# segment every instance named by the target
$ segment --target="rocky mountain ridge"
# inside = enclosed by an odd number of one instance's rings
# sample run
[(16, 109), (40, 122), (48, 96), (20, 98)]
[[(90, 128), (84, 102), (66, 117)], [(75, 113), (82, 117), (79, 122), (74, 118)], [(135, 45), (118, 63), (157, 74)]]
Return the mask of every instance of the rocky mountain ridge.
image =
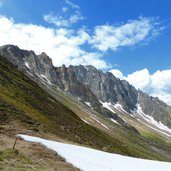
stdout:
[(7, 58), (11, 62), (19, 68), (20, 70), (33, 72), (37, 75), (45, 79), (50, 83), (55, 85), (66, 92), (70, 94), (76, 98), (88, 104), (97, 111), (102, 114), (104, 114), (103, 102), (114, 105), (119, 105), (129, 114), (134, 113), (131, 111), (138, 111), (138, 106), (140, 106), (143, 113), (153, 117), (156, 121), (161, 122), (171, 128), (171, 109), (168, 105), (161, 101), (157, 98), (151, 97), (139, 90), (137, 90), (131, 85), (127, 81), (118, 79), (112, 74), (108, 72), (105, 73), (99, 70), (92, 66), (81, 66), (83, 65), (75, 66), (71, 66), (67, 67), (64, 65), (60, 67), (54, 67), (50, 58), (44, 53), (37, 55), (32, 51), (21, 50), (17, 46), (9, 45), (4, 46), (0, 47), (0, 54)]

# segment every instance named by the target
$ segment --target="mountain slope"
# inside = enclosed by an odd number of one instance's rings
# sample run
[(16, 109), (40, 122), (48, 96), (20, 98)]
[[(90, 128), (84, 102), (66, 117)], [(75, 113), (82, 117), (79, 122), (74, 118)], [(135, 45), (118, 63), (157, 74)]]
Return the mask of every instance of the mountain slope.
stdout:
[[(18, 70), (2, 57), (0, 57), (0, 89), (1, 89), (0, 93), (1, 111), (0, 109), (1, 117), (1, 124), (5, 124), (7, 122), (12, 122), (15, 120), (19, 121), (30, 129), (30, 125), (34, 131), (44, 131), (48, 130), (64, 138), (68, 138), (77, 142), (84, 142), (84, 144), (92, 145), (98, 147), (99, 143), (99, 147), (108, 140), (107, 135), (105, 139), (105, 133), (104, 135), (96, 129), (90, 126), (85, 123), (76, 115), (72, 111), (56, 100), (51, 96), (40, 88), (36, 83), (32, 81)], [(86, 131), (89, 134), (85, 134)], [(92, 140), (96, 137), (96, 140)]]
[[(70, 141), (74, 143), (77, 143), (92, 147), (106, 151), (118, 153), (132, 156), (162, 160), (170, 160), (169, 152), (171, 155), (170, 144), (166, 141), (159, 137), (150, 139), (142, 137), (138, 132), (131, 127), (114, 113), (106, 109), (101, 108), (105, 113), (109, 113), (110, 117), (98, 113), (85, 104), (62, 91), (56, 86), (50, 82), (47, 78), (41, 76), (35, 73), (25, 65), (25, 60), (20, 56), (22, 63), (17, 67), (10, 63), (7, 57), (0, 56), (0, 106), (1, 126), (3, 133), (7, 133), (11, 135), (14, 135), (18, 133), (27, 133), (31, 132), (42, 137), (47, 137), (51, 135), (56, 139), (61, 139), (64, 141)], [(114, 121), (111, 120), (111, 116), (116, 117)], [(24, 73), (17, 69), (19, 67)], [(25, 75), (26, 73), (30, 76), (29, 77)], [(114, 122), (119, 121), (119, 124)], [(55, 70), (57, 68), (51, 67)]]
[[(148, 120), (145, 124), (161, 133), (171, 136), (171, 132), (168, 128), (162, 129), (166, 126), (171, 128), (171, 108), (163, 102), (156, 98), (150, 97), (146, 94), (136, 89), (124, 80), (120, 80), (115, 77), (109, 72), (105, 73), (97, 69), (92, 66), (69, 66), (68, 68), (64, 66), (58, 67), (54, 67), (50, 58), (44, 53), (37, 55), (32, 51), (21, 50), (17, 46), (9, 45), (4, 46), (0, 47), (0, 54), (5, 57), (20, 69), (30, 76), (33, 75), (32, 80), (35, 75), (40, 78), (46, 80), (49, 84), (53, 84), (66, 92), (70, 94), (77, 99), (79, 99), (92, 107), (96, 111), (106, 117), (116, 120), (121, 124), (123, 124), (123, 120), (116, 113), (121, 109), (124, 114), (126, 110), (127, 115), (134, 115), (137, 119)], [(112, 104), (113, 109), (109, 109), (108, 105)], [(108, 111), (103, 107), (107, 107)], [(142, 112), (144, 116), (142, 119)], [(154, 119), (154, 122), (151, 121)], [(38, 81), (37, 79), (34, 81)]]

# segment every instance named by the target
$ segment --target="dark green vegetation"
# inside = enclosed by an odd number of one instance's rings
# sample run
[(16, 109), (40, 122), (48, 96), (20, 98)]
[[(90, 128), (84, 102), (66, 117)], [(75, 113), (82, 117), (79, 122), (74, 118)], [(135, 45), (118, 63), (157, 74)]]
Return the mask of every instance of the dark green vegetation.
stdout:
[[(152, 142), (148, 143), (147, 139), (136, 133), (131, 131), (127, 130), (116, 125), (113, 126), (112, 133), (107, 134), (107, 132), (104, 132), (99, 129), (85, 123), (76, 115), (74, 111), (65, 104), (60, 102), (53, 97), (41, 88), (34, 82), (15, 67), (12, 64), (2, 57), (0, 57), (0, 124), (11, 123), (16, 122), (33, 131), (41, 135), (50, 133), (62, 138), (70, 141), (106, 151), (118, 153), (131, 156), (153, 159), (169, 161), (170, 160), (166, 156), (152, 150)], [(169, 151), (169, 147), (171, 150), (171, 146), (167, 145), (165, 150)], [(156, 142), (155, 146), (162, 146), (163, 142), (161, 144)], [(61, 96), (65, 96), (65, 93), (61, 94)]]

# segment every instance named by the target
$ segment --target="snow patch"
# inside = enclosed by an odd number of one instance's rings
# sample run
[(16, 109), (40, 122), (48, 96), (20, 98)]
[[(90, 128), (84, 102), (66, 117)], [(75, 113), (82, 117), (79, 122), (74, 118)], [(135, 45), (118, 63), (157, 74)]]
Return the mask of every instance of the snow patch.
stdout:
[(88, 72), (88, 70), (87, 66), (84, 66), (84, 67)]
[(19, 134), (20, 135), (16, 135), (27, 141), (32, 142), (40, 143), (50, 149), (55, 151), (56, 152), (66, 160), (66, 162), (73, 164), (76, 167), (84, 171), (170, 171), (171, 169), (171, 163), (167, 162), (162, 162), (149, 160), (139, 159), (131, 157), (128, 157), (116, 154), (109, 153), (85, 147), (78, 146), (74, 145), (51, 141), (36, 137)]
[(129, 113), (125, 110), (123, 108), (121, 104), (117, 103), (114, 105), (115, 108), (121, 112), (124, 112), (128, 114), (129, 115), (131, 114)]
[(48, 80), (46, 76), (42, 74), (40, 76), (45, 79)]
[(30, 68), (29, 64), (27, 63), (29, 62), (25, 62), (25, 66), (28, 68)]
[(109, 102), (110, 103), (104, 102), (102, 102), (100, 101), (104, 108), (105, 108), (109, 110), (113, 113), (115, 113), (115, 111), (111, 109), (110, 105), (113, 105)]
[(85, 102), (85, 104), (89, 106), (90, 107), (91, 107), (91, 103), (89, 102)]
[(88, 124), (90, 124), (90, 123), (82, 118), (81, 119), (82, 121)]
[(49, 84), (52, 85), (51, 81), (48, 79), (46, 75), (41, 74), (39, 75), (37, 74), (38, 77), (44, 81), (45, 81)]
[[(153, 117), (148, 115), (143, 112), (141, 107), (140, 104), (137, 104), (137, 110), (134, 111), (135, 114), (135, 112), (137, 113), (146, 121), (157, 128), (159, 128), (157, 129), (156, 129), (153, 127), (149, 125), (148, 126), (153, 129), (157, 130), (159, 132), (160, 132), (164, 134), (171, 137), (171, 129), (170, 129), (162, 123), (160, 122), (162, 121), (157, 122)], [(164, 132), (162, 131), (166, 131), (167, 132)], [(162, 130), (160, 131), (158, 129)]]
[(101, 103), (103, 106), (105, 108), (111, 111), (111, 112), (116, 113), (111, 107), (115, 108), (116, 109), (122, 113), (124, 112), (125, 113), (133, 117), (135, 116), (133, 115), (130, 113), (129, 113), (123, 109), (122, 105), (118, 103), (117, 102), (114, 106), (113, 104), (109, 102), (110, 103), (105, 102), (101, 102)]
[(112, 118), (110, 118), (112, 122), (116, 123), (116, 124), (120, 125), (117, 121)]
[(106, 125), (102, 123), (98, 120), (92, 116), (89, 116), (96, 121), (98, 123), (104, 127), (104, 128), (109, 129)]

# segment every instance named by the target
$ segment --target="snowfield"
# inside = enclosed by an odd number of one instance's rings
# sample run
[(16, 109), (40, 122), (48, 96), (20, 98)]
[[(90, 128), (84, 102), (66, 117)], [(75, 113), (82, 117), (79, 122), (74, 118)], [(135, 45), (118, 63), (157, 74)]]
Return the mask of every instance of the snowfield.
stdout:
[(101, 151), (75, 145), (67, 144), (64, 143), (47, 140), (41, 138), (30, 136), (19, 134), (18, 137), (20, 137), (26, 141), (39, 143), (46, 146), (46, 147), (55, 151), (56, 152), (66, 160), (66, 162), (73, 164), (76, 167), (84, 171), (171, 171), (171, 163), (167, 162), (163, 162), (148, 160), (140, 159), (129, 157), (124, 156), (116, 154), (109, 153)]
[[(171, 129), (168, 128), (168, 127), (161, 123), (161, 122), (162, 121), (158, 122), (155, 120), (154, 119), (154, 118), (148, 115), (143, 112), (141, 107), (140, 104), (137, 104), (137, 108), (136, 113), (138, 113), (140, 117), (152, 125), (152, 126), (148, 126), (155, 130), (162, 133), (163, 134), (167, 135), (167, 136), (171, 137)], [(153, 125), (155, 127), (152, 127)]]
[[(125, 113), (131, 116), (132, 117), (134, 117), (141, 122), (142, 122), (147, 126), (156, 131), (169, 137), (171, 137), (171, 129), (169, 128), (160, 121), (158, 122), (152, 117), (148, 115), (143, 112), (141, 107), (140, 104), (137, 104), (137, 109), (136, 109), (130, 113), (126, 112), (123, 108), (121, 104), (117, 103), (114, 105), (109, 102), (110, 103), (105, 102), (101, 102), (101, 103), (103, 106), (105, 108), (109, 110), (114, 113), (116, 112), (112, 109), (112, 107), (116, 109), (122, 113), (124, 112)], [(124, 120), (123, 117), (122, 119)]]

